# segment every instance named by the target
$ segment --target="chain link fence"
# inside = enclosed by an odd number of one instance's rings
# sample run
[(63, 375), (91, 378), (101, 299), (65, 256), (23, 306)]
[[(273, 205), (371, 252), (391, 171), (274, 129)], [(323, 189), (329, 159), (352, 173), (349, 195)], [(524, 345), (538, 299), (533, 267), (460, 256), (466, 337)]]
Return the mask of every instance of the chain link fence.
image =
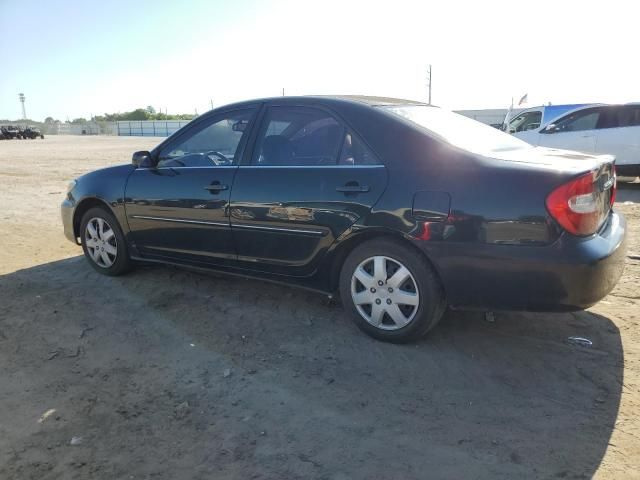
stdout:
[(190, 122), (189, 120), (169, 120), (165, 121), (159, 120), (153, 121), (120, 121), (116, 122), (116, 135), (121, 136), (145, 136), (166, 137), (172, 134)]

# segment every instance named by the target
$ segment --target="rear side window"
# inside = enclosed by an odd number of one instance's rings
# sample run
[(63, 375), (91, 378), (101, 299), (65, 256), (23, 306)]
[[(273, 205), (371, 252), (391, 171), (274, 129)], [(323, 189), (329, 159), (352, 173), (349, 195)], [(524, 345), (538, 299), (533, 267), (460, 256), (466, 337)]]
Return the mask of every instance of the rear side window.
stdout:
[(625, 105), (623, 106), (608, 106), (602, 108), (600, 117), (596, 129), (602, 129), (619, 128), (640, 126), (640, 105)]
[(627, 127), (640, 126), (640, 105), (628, 106), (619, 107), (618, 114), (618, 127)]
[(267, 112), (257, 143), (252, 164), (264, 166), (311, 166), (336, 165), (345, 134), (345, 127), (332, 116), (323, 110), (306, 107), (271, 107)]
[(356, 135), (351, 132), (347, 131), (345, 135), (340, 155), (339, 164), (342, 165), (375, 165), (380, 163), (376, 156), (372, 152)]

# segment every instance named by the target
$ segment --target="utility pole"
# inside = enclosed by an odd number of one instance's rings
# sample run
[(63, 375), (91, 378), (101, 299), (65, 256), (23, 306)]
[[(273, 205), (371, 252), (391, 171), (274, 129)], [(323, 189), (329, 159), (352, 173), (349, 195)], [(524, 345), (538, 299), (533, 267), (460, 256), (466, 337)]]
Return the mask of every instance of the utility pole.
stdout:
[(21, 103), (22, 113), (22, 119), (25, 120), (26, 120), (27, 116), (26, 118), (25, 101), (25, 96), (23, 93), (19, 93), (19, 99)]
[(428, 91), (428, 105), (432, 105), (432, 65), (430, 64), (428, 65), (427, 76), (428, 76), (427, 80), (428, 84), (427, 83)]
[(210, 101), (211, 108), (213, 111), (214, 106), (213, 105), (213, 101), (211, 98)]

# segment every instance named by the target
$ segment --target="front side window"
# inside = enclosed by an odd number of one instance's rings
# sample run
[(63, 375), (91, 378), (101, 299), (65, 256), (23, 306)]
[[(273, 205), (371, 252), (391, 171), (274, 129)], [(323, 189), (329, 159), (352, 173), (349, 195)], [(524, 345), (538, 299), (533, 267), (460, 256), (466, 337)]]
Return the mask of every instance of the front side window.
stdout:
[(211, 122), (207, 122), (193, 133), (189, 133), (176, 144), (169, 145), (160, 153), (158, 167), (202, 167), (235, 165), (239, 163), (240, 147), (241, 143), (248, 130), (248, 126), (255, 109), (250, 109), (224, 114), (220, 117), (215, 117)]
[(542, 116), (542, 111), (532, 111), (530, 112), (525, 112), (517, 116), (511, 121), (509, 123), (509, 131), (510, 133), (526, 131), (536, 129), (540, 127)]
[(562, 118), (553, 124), (553, 128), (549, 129), (549, 133), (556, 132), (569, 132), (591, 130), (595, 129), (601, 116), (601, 109), (591, 110), (575, 112)]
[(345, 128), (333, 116), (319, 109), (303, 107), (271, 107), (267, 113), (261, 133), (258, 138), (252, 164), (263, 166), (311, 166), (336, 165), (345, 134)]

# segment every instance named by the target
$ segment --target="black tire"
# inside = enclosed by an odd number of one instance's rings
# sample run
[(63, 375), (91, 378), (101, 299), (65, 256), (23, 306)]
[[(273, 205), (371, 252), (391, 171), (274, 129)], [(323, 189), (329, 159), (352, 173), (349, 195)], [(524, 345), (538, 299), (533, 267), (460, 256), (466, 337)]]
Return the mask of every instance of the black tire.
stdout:
[[(417, 340), (423, 336), (438, 323), (446, 308), (445, 296), (438, 277), (429, 263), (425, 258), (413, 249), (399, 241), (385, 238), (371, 240), (364, 243), (355, 248), (347, 257), (341, 270), (339, 286), (341, 299), (345, 309), (359, 328), (370, 336), (379, 340), (396, 343), (403, 343)], [(352, 297), (352, 278), (357, 268), (368, 259), (382, 256), (387, 258), (385, 269), (401, 263), (411, 274), (410, 282), (415, 284), (415, 288), (419, 296), (418, 308), (402, 305), (402, 309), (411, 308), (412, 316), (407, 324), (401, 327), (396, 326), (387, 313), (383, 314), (384, 319), (389, 321), (387, 325), (375, 326), (362, 316)], [(386, 295), (387, 287), (383, 285), (378, 288)], [(390, 287), (388, 291), (394, 290)]]
[[(123, 232), (116, 218), (108, 211), (104, 208), (96, 207), (90, 209), (83, 215), (79, 232), (84, 253), (90, 265), (98, 272), (104, 275), (113, 276), (121, 275), (130, 271), (133, 265), (129, 255)], [(95, 260), (90, 250), (96, 251), (86, 244), (92, 244), (87, 228), (90, 221), (95, 220), (102, 219), (113, 232), (115, 240), (115, 246), (116, 254), (111, 265), (101, 265), (97, 262), (105, 260)], [(107, 240), (113, 248), (114, 242)]]

